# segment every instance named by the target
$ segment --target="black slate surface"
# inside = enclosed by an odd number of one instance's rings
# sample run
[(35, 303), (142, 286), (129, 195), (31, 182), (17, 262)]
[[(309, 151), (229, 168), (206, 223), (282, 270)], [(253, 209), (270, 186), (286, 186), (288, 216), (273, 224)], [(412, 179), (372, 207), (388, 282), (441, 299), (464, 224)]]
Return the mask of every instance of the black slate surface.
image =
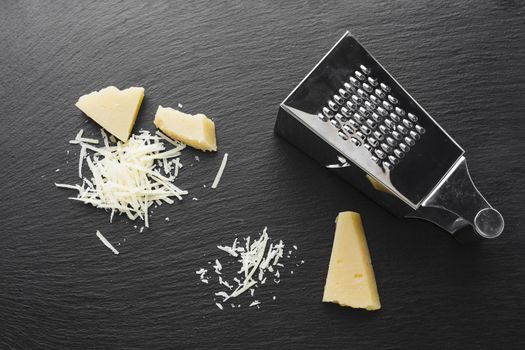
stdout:
[[(464, 1), (453, 4), (430, 1), (301, 2), (114, 2), (0, 1), (0, 114), (3, 128), (0, 134), (0, 349), (268, 348), (431, 348), (524, 349), (525, 239), (523, 230), (524, 172), (525, 4), (521, 1)], [(278, 104), (347, 28), (351, 31), (466, 150), (471, 173), (481, 192), (506, 218), (506, 231), (500, 238), (472, 247), (462, 246), (428, 222), (397, 219), (272, 133)], [(82, 128), (94, 136), (99, 130), (73, 106), (79, 95), (110, 85), (146, 87), (146, 95), (135, 130), (142, 128), (153, 130), (152, 119), (158, 105), (173, 106), (181, 102), (187, 112), (205, 112), (216, 120), (220, 151), (217, 155), (185, 151), (179, 184), (197, 198), (154, 210), (151, 228), (141, 234), (123, 217), (109, 225), (108, 213), (67, 200), (68, 192), (54, 188), (53, 182), (75, 182), (78, 150), (67, 142)], [(247, 298), (241, 300), (244, 308), (219, 310), (212, 300), (213, 287), (200, 284), (194, 271), (220, 254), (214, 246), (232, 241), (235, 236), (259, 232), (267, 224), (271, 236), (300, 247), (294, 262), (304, 259), (305, 263), (284, 276), (279, 286), (269, 285), (256, 292), (263, 305), (259, 310), (246, 307)], [(332, 241), (335, 215), (344, 209), (361, 212), (376, 273), (383, 309), (377, 313), (346, 309), (320, 303)], [(218, 190), (208, 189), (225, 151), (231, 156)], [(122, 254), (114, 256), (94, 235), (99, 228)]]

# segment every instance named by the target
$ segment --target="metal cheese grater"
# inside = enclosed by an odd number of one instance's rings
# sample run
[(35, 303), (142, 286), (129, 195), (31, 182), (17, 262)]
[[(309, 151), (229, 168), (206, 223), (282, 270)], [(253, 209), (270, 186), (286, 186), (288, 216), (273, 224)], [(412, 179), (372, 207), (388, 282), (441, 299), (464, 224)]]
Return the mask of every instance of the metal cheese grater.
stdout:
[(464, 151), (367, 51), (348, 31), (281, 104), (275, 126), (275, 132), (304, 151), (324, 166), (332, 170), (383, 206), (398, 216), (425, 219), (436, 224), (457, 237), (466, 238), (494, 238), (500, 235), (504, 227), (504, 220), (500, 213), (487, 202), (474, 185), (468, 172)]

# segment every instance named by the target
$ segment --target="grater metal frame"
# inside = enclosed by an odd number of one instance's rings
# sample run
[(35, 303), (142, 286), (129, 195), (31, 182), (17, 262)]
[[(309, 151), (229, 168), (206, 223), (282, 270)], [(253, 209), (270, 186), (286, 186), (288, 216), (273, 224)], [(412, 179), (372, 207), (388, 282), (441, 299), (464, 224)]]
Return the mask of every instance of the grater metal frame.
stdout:
[[(502, 217), (483, 197), (473, 184), (467, 169), (464, 151), (451, 137), (350, 33), (346, 32), (284, 100), (280, 105), (274, 131), (308, 154), (322, 165), (339, 175), (387, 209), (398, 216), (420, 218), (433, 222), (452, 234), (469, 225), (473, 227), (473, 238), (495, 238), (502, 232), (504, 224)], [(376, 134), (395, 143), (370, 142)], [(410, 141), (411, 147), (402, 148), (404, 140)], [(400, 138), (392, 139), (393, 133)], [(380, 135), (379, 128), (386, 133)]]

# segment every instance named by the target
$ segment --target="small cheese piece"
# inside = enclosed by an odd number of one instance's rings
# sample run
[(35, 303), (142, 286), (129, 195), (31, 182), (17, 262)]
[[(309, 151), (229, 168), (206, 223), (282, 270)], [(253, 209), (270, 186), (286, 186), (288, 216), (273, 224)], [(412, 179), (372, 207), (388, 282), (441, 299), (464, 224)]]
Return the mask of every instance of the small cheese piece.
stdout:
[(144, 96), (144, 88), (140, 87), (131, 87), (124, 90), (120, 90), (114, 86), (110, 86), (105, 88), (80, 97), (75, 105), (83, 112), (110, 133), (125, 143), (129, 138)]
[(217, 151), (215, 129), (215, 123), (203, 114), (190, 115), (171, 108), (166, 108), (159, 106), (155, 116), (154, 124), (163, 132), (167, 135), (184, 143), (194, 148), (206, 151)]
[(362, 225), (360, 215), (354, 212), (340, 212), (336, 220), (336, 229), (326, 282), (324, 290), (323, 302), (331, 302), (336, 303), (342, 306), (349, 306), (355, 308), (364, 308), (368, 310), (377, 310), (381, 307), (374, 273), (367, 244)]

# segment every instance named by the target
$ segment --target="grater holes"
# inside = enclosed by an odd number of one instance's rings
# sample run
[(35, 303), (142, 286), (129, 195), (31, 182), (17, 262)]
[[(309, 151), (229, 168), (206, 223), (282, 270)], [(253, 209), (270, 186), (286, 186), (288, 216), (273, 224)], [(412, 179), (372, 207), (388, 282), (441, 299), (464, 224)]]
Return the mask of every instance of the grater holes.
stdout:
[(382, 140), (384, 139), (384, 135), (378, 131), (374, 131), (373, 133), (374, 137), (378, 140)]
[(350, 139), (351, 141), (354, 145), (359, 147), (360, 145), (361, 147), (361, 141), (360, 141), (356, 138), (355, 137), (351, 137)]
[(393, 131), (392, 134), (393, 138), (398, 141), (401, 141), (402, 140), (402, 136), (399, 132), (395, 131)]
[(342, 105), (344, 102), (344, 98), (343, 98), (339, 95), (337, 94), (333, 96), (333, 101), (339, 105)]
[(408, 133), (408, 129), (401, 125), (397, 125), (396, 129), (402, 134), (406, 134)]
[(379, 105), (381, 104), (381, 100), (375, 95), (370, 95), (370, 98), (369, 96), (371, 103), (372, 101), (375, 105)]
[(362, 98), (361, 98), (356, 95), (352, 94), (351, 97), (352, 101), (357, 104), (362, 104), (363, 102)]
[(402, 151), (406, 153), (410, 151), (410, 147), (403, 143), (399, 143), (399, 147)]
[(384, 99), (386, 95), (381, 89), (375, 89), (374, 94), (375, 92), (375, 96), (376, 94), (379, 98)]
[(357, 130), (359, 127), (359, 123), (357, 123), (354, 119), (350, 119), (349, 121), (348, 119), (348, 125), (349, 125), (355, 129)]
[(393, 166), (393, 165), (386, 161), (383, 161), (382, 163), (383, 167), (389, 170), (390, 171), (392, 171), (394, 167)]
[(374, 147), (377, 147), (378, 143), (379, 144), (378, 140), (377, 140), (373, 137), (368, 137), (368, 139), (367, 140), (370, 145)]
[(328, 118), (322, 113), (318, 113), (318, 118), (323, 121), (326, 122), (330, 119)]
[(355, 77), (357, 77), (360, 81), (364, 81), (365, 79), (365, 75), (362, 75), (364, 74), (359, 71), (357, 69), (354, 73)]
[(351, 117), (351, 113), (349, 109), (345, 107), (342, 107), (340, 110), (341, 114), (343, 114), (346, 118), (350, 118)]
[(385, 159), (387, 155), (386, 154), (385, 152), (380, 149), (375, 149), (374, 152), (376, 156), (380, 159)]
[(392, 110), (393, 108), (392, 104), (391, 104), (387, 101), (384, 100), (382, 103), (383, 107), (387, 110)]
[(386, 135), (390, 134), (390, 130), (384, 125), (380, 125), (379, 128), (380, 131), (385, 135)]
[(371, 133), (371, 129), (365, 125), (361, 125), (360, 128), (361, 132), (365, 135), (370, 135)]
[(408, 113), (408, 117), (412, 122), (416, 122), (418, 121), (418, 117), (415, 115), (411, 113)]
[(400, 159), (404, 157), (405, 156), (404, 152), (403, 152), (399, 149), (394, 149), (394, 151), (393, 152), (396, 157)]
[(380, 123), (382, 120), (382, 119), (379, 115), (374, 112), (372, 112), (370, 116), (371, 116), (371, 117), (376, 123)]
[(386, 136), (386, 141), (390, 146), (394, 147), (398, 144), (397, 143), (392, 137), (388, 136), (387, 138)]
[(398, 99), (391, 95), (389, 95), (387, 96), (389, 101), (390, 101), (390, 103), (394, 104), (398, 104)]
[(401, 108), (396, 106), (395, 109), (396, 114), (398, 114), (400, 116), (405, 116), (406, 114), (406, 112)]
[(367, 79), (370, 85), (374, 86), (374, 87), (378, 85), (378, 81), (377, 79), (372, 77), (368, 77)]
[(335, 119), (330, 119), (330, 123), (335, 127), (338, 129), (342, 128), (341, 127), (341, 126), (337, 120)]
[(342, 128), (343, 128), (343, 130), (349, 134), (353, 134), (354, 133), (354, 129), (347, 124), (344, 124)]
[(344, 140), (346, 140), (344, 141), (348, 140), (348, 135), (342, 131), (338, 131), (338, 135)]
[(344, 88), (348, 94), (348, 97), (350, 93), (353, 93), (354, 89), (354, 87), (350, 84), (347, 82), (346, 81), (343, 85)]
[(414, 113), (406, 112), (399, 104), (399, 100), (392, 92), (391, 87), (370, 75), (372, 71), (363, 65), (359, 65), (335, 92), (318, 115), (321, 120), (330, 122), (333, 126), (342, 140), (350, 140), (355, 146), (362, 146), (371, 152), (371, 156), (380, 166), (392, 168), (398, 164), (400, 159), (405, 156), (425, 132), (424, 128), (416, 123), (419, 119)]
[(409, 133), (410, 137), (414, 139), (415, 140), (419, 140), (420, 138), (420, 134), (419, 134), (416, 132), (412, 130)]
[(415, 141), (409, 137), (405, 137), (404, 139), (405, 143), (409, 145), (409, 146), (413, 146), (415, 145)]
[(339, 95), (344, 99), (348, 99), (350, 96), (350, 94), (345, 89), (341, 88), (338, 91)]
[(384, 121), (384, 125), (389, 128), (392, 129), (396, 128), (395, 127), (395, 123), (388, 119), (385, 119)]
[(352, 116), (354, 119), (355, 120), (360, 123), (364, 123), (365, 120), (363, 116), (358, 113), (354, 113)]
[(342, 123), (347, 121), (347, 118), (341, 114), (340, 113), (336, 113), (334, 117), (334, 119), (335, 119)]
[(365, 108), (361, 106), (358, 109), (359, 113), (364, 116), (367, 117), (371, 115), (371, 112)]
[(369, 93), (372, 93), (374, 89), (373, 89), (372, 85), (371, 87), (368, 83), (363, 83), (362, 86), (363, 89)]
[(372, 111), (377, 107), (374, 104), (367, 100), (367, 101), (364, 102), (364, 104), (367, 110)]
[(367, 67), (363, 65), (360, 65), (360, 68), (363, 73), (367, 75), (369, 75), (371, 72), (370, 68)]
[(346, 105), (347, 108), (351, 110), (355, 110), (357, 109), (357, 105), (353, 102), (354, 101), (348, 100), (345, 105)]
[(371, 157), (372, 161), (374, 161), (374, 162), (379, 164), (379, 160), (378, 157), (377, 157), (373, 155)]
[(403, 119), (402, 122), (405, 127), (409, 129), (411, 129), (413, 127), (413, 123), (406, 119)]
[(397, 165), (399, 163), (399, 159), (392, 155), (390, 155), (389, 154), (388, 159), (390, 162), (391, 163), (395, 165)]
[(328, 108), (327, 107), (323, 107), (322, 112), (322, 113), (325, 117), (329, 119), (333, 117), (334, 116), (334, 112)]
[(369, 95), (363, 90), (359, 88), (356, 92), (358, 96), (359, 96), (364, 99), (368, 99), (368, 97)]
[(393, 148), (385, 143), (381, 143), (381, 145), (380, 145), (384, 152), (389, 153), (391, 153), (393, 150)]
[(383, 107), (379, 106), (377, 108), (377, 112), (382, 116), (384, 117), (388, 115), (388, 113)]

